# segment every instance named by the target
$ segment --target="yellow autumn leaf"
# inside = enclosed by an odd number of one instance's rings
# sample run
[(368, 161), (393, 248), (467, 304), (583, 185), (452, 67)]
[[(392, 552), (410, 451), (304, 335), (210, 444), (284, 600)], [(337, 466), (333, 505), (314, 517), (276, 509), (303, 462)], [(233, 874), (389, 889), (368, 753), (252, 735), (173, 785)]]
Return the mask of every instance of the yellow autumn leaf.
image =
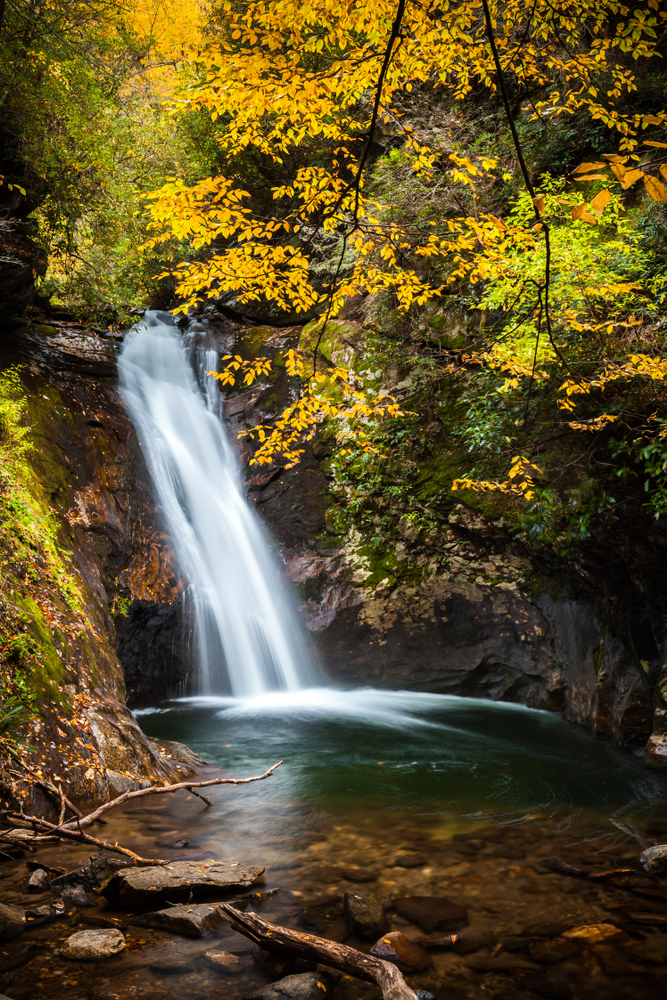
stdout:
[(596, 162), (585, 162), (576, 167), (572, 172), (573, 175), (585, 173), (602, 168), (606, 168), (607, 164), (603, 162), (598, 161)]
[(663, 183), (659, 180), (651, 175), (645, 174), (643, 178), (646, 190), (654, 201), (662, 202), (667, 201), (667, 192)]
[(597, 220), (588, 212), (586, 203), (582, 203), (582, 204), (575, 206), (571, 209), (571, 214), (573, 221), (579, 220), (587, 222), (591, 224), (596, 224)]
[(634, 184), (638, 180), (644, 177), (644, 171), (637, 169), (631, 169), (633, 170), (626, 171), (622, 179), (619, 178), (622, 187), (625, 191)]
[(603, 211), (606, 206), (613, 199), (611, 194), (608, 190), (603, 189), (590, 201), (590, 208), (600, 216), (601, 216)]

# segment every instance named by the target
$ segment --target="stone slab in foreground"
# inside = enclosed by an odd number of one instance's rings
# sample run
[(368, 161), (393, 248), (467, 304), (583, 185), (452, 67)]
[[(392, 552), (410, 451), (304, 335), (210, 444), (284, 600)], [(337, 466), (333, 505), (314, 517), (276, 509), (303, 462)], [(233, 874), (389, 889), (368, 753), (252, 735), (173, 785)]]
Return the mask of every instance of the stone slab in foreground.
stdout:
[(222, 918), (216, 904), (208, 904), (204, 903), (195, 905), (187, 904), (179, 904), (160, 910), (139, 915), (132, 918), (130, 922), (134, 925), (151, 927), (175, 933), (193, 937), (201, 937), (211, 933), (221, 924)]
[(230, 891), (237, 891), (253, 884), (264, 871), (264, 867), (236, 862), (216, 861), (180, 861), (161, 866), (131, 868), (115, 872), (101, 885), (100, 894), (113, 904), (130, 908), (150, 906), (162, 902), (188, 902), (197, 897), (216, 895)]

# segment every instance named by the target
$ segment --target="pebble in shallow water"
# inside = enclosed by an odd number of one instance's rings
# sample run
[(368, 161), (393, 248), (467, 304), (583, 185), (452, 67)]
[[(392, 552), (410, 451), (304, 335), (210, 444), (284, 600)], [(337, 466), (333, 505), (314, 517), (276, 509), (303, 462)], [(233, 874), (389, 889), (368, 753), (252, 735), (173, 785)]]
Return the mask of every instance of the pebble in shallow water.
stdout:
[(97, 929), (78, 932), (70, 936), (61, 949), (61, 953), (64, 957), (75, 960), (96, 961), (111, 957), (123, 951), (126, 945), (124, 936), (120, 931), (113, 929)]

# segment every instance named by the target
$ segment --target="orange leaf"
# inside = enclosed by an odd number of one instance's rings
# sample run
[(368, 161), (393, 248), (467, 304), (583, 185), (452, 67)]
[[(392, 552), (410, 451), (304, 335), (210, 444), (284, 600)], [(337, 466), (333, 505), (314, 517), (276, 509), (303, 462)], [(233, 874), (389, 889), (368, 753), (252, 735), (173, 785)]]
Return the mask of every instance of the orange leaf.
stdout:
[(617, 154), (602, 154), (603, 158), (607, 160), (611, 164), (621, 164), (626, 163), (627, 157), (623, 157)]
[(543, 196), (539, 196), (532, 199), (532, 200), (536, 210), (540, 215), (544, 214), (545, 210), (545, 204)]
[(503, 220), (489, 212), (488, 217), (489, 219), (498, 230), (503, 231), (507, 229), (507, 227)]
[(585, 162), (576, 167), (571, 173), (574, 174), (584, 173), (601, 168), (605, 168), (607, 165), (606, 163), (597, 161), (599, 162)]
[(638, 169), (634, 169), (626, 172), (623, 178), (619, 178), (622, 187), (625, 191), (636, 182), (636, 181), (645, 176), (643, 171)]
[(606, 175), (602, 174), (591, 174), (584, 176), (579, 176), (574, 178), (575, 181), (583, 182), (592, 181), (600, 179), (607, 180)]
[(655, 141), (649, 141), (644, 141), (644, 145), (656, 147), (661, 148), (667, 148), (667, 143)]
[(626, 167), (619, 163), (614, 162), (610, 164), (610, 168), (612, 172), (617, 179), (622, 182), (626, 172)]
[(585, 221), (591, 224), (596, 224), (597, 221), (594, 216), (590, 215), (587, 210), (587, 205), (584, 203), (576, 206), (571, 209), (572, 220), (580, 220)]
[(662, 164), (660, 167), (660, 173), (661, 173), (663, 177), (667, 178), (667, 164)]
[(643, 179), (645, 187), (647, 191), (653, 200), (661, 202), (667, 201), (667, 192), (663, 183), (659, 180), (651, 175), (645, 174)]
[(611, 193), (607, 190), (603, 189), (591, 200), (590, 205), (591, 209), (601, 217), (603, 211), (606, 206), (612, 199)]

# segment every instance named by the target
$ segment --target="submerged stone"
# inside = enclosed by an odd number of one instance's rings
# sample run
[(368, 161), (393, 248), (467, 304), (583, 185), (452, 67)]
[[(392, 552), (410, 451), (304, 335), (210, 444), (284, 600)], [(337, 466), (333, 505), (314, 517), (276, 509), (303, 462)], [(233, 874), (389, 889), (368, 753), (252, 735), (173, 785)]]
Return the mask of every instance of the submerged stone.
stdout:
[(408, 939), (399, 931), (394, 931), (382, 936), (370, 949), (370, 953), (375, 956), (413, 970), (422, 970), (433, 967), (433, 959), (420, 945)]
[(0, 903), (0, 938), (15, 938), (21, 935), (26, 928), (26, 918), (24, 910), (22, 908), (8, 904)]
[(382, 905), (372, 897), (352, 892), (346, 892), (343, 897), (343, 907), (344, 915), (353, 933), (365, 939), (376, 939), (389, 930), (389, 925)]
[(520, 975), (518, 982), (519, 986), (535, 993), (547, 1000), (569, 1000), (572, 996), (572, 990), (570, 986), (566, 981), (559, 979), (550, 977), (541, 972), (529, 972)]
[(96, 961), (111, 957), (123, 951), (125, 947), (125, 938), (119, 930), (113, 929), (96, 929), (77, 932), (69, 937), (61, 949), (61, 953), (64, 957), (75, 960)]
[(191, 861), (181, 861), (158, 867), (140, 867), (116, 872), (102, 884), (100, 892), (112, 904), (130, 907), (150, 905), (155, 902), (169, 902), (186, 901), (194, 896), (217, 894), (240, 889), (252, 884), (264, 871), (263, 867), (234, 862), (214, 861), (203, 862)]
[(575, 955), (581, 950), (575, 940), (559, 936), (550, 940), (530, 943), (529, 950), (532, 959), (538, 962), (546, 964), (555, 963), (562, 961)]
[(215, 968), (228, 974), (234, 974), (241, 971), (240, 963), (238, 956), (232, 953), (221, 950), (210, 950), (204, 953), (204, 959)]
[(652, 874), (657, 874), (667, 871), (667, 844), (660, 844), (648, 848), (641, 853), (639, 857), (642, 864), (646, 870)]
[(136, 916), (131, 919), (130, 923), (134, 925), (151, 927), (192, 937), (201, 937), (211, 933), (219, 926), (222, 920), (219, 910), (215, 904), (180, 904), (165, 909)]
[(186, 962), (171, 961), (164, 961), (162, 962), (154, 962), (149, 965), (150, 970), (159, 974), (173, 976), (191, 973), (194, 971), (194, 967)]
[(394, 864), (399, 867), (408, 868), (420, 867), (426, 864), (426, 859), (423, 855), (416, 853), (408, 853), (397, 856), (395, 859)]
[(64, 890), (62, 894), (62, 898), (66, 903), (70, 903), (77, 907), (85, 908), (94, 906), (96, 904), (88, 898), (83, 887), (79, 885)]
[(397, 913), (428, 932), (457, 930), (467, 923), (467, 910), (445, 897), (425, 896), (412, 896), (394, 901), (393, 905)]
[[(309, 959), (299, 957), (289, 951), (275, 952), (269, 951), (256, 944), (251, 949), (254, 961), (268, 970), (272, 976), (279, 978), (304, 972), (313, 971), (317, 968), (317, 962)], [(350, 932), (348, 927), (348, 937)]]
[(259, 990), (252, 995), (252, 1000), (321, 1000), (332, 993), (341, 978), (341, 973), (326, 971), (314, 971), (286, 977)]

